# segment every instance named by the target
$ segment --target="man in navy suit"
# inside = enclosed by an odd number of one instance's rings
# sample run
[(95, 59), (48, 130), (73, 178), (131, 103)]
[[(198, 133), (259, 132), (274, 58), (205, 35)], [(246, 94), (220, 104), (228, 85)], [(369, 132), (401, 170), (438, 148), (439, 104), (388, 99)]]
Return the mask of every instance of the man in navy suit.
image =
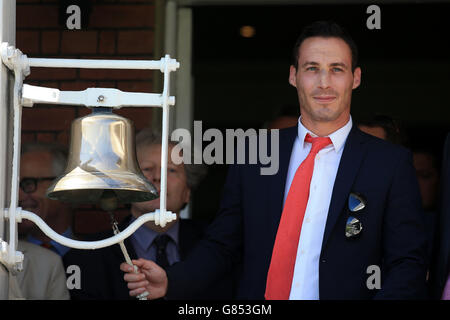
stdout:
[[(361, 70), (357, 65), (357, 50), (353, 41), (341, 27), (332, 22), (317, 22), (304, 29), (295, 46), (293, 62), (290, 68), (289, 83), (297, 89), (300, 105), (301, 116), (296, 127), (279, 130), (279, 171), (274, 175), (260, 175), (261, 164), (230, 165), (219, 212), (204, 238), (184, 262), (173, 265), (166, 272), (150, 261), (143, 260), (135, 261), (142, 273), (133, 275), (125, 264), (121, 264), (132, 297), (149, 290), (149, 299), (165, 296), (169, 299), (185, 299), (217, 280), (237, 263), (240, 270), (236, 299), (260, 299), (277, 297), (277, 292), (270, 292), (273, 282), (285, 277), (286, 272), (279, 272), (270, 277), (272, 265), (284, 266), (275, 251), (284, 249), (278, 238), (285, 235), (282, 226), (287, 202), (297, 198), (289, 195), (293, 185), (298, 185), (297, 170), (307, 162), (311, 164), (312, 140), (322, 138), (330, 142), (313, 157), (313, 172), (307, 189), (306, 208), (302, 213), (302, 223), (297, 227), (301, 235), (283, 242), (286, 248), (291, 241), (297, 242), (294, 263), (290, 268), (289, 289), (284, 299), (411, 299), (424, 298), (427, 263), (426, 253), (427, 243), (420, 200), (420, 195), (410, 152), (403, 148), (363, 133), (353, 125), (350, 110), (352, 90), (360, 86)], [(349, 206), (350, 194), (356, 195), (357, 206)]]

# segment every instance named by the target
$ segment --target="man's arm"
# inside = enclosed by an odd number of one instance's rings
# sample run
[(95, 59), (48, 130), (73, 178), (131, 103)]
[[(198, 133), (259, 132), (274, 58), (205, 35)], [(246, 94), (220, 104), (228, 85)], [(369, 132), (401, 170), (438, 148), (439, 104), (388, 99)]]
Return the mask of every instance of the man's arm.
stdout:
[(426, 289), (425, 285), (427, 268), (427, 240), (419, 188), (410, 152), (403, 151), (396, 158), (398, 160), (388, 197), (384, 216), (383, 231), (383, 271), (382, 286), (375, 298), (380, 299), (426, 299)]
[(223, 193), (219, 211), (215, 219), (207, 229), (204, 237), (196, 246), (185, 260), (175, 264), (167, 269), (168, 281), (168, 289), (166, 297), (169, 299), (192, 299), (206, 290), (213, 283), (219, 280), (222, 276), (231, 271), (233, 267), (240, 258), (242, 243), (242, 205), (241, 201), (242, 197), (241, 170), (243, 166), (237, 165), (231, 165), (229, 169)]
[(164, 296), (168, 299), (194, 299), (199, 295), (205, 292), (211, 284), (219, 280), (221, 276), (231, 271), (239, 259), (242, 245), (242, 229), (241, 192), (240, 171), (243, 166), (233, 165), (229, 169), (222, 198), (220, 209), (215, 219), (207, 229), (205, 236), (196, 246), (185, 260), (174, 264), (167, 269), (167, 273), (154, 262), (143, 259), (133, 261), (139, 268), (140, 273), (135, 275), (126, 263), (121, 264), (121, 270), (127, 272), (124, 277), (130, 291), (130, 295), (135, 296), (145, 291), (150, 293), (148, 299), (160, 298)]

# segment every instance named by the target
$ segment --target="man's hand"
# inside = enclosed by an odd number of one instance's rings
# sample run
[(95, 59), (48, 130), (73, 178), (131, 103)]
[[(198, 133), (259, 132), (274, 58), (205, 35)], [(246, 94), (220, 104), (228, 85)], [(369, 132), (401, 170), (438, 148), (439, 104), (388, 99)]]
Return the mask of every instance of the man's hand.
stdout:
[(129, 292), (130, 296), (137, 296), (146, 291), (149, 293), (146, 299), (155, 299), (163, 297), (166, 295), (168, 284), (168, 279), (165, 270), (152, 261), (141, 258), (137, 260), (132, 260), (132, 263), (138, 267), (138, 273), (134, 273), (133, 267), (126, 263), (120, 264), (120, 269), (125, 272), (124, 279), (128, 284)]

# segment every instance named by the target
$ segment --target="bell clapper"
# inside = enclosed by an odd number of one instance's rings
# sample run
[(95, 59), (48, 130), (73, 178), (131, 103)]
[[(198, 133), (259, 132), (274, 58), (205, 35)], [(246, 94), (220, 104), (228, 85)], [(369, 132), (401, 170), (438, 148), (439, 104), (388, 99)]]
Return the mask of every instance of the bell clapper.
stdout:
[(111, 212), (115, 210), (118, 206), (118, 200), (116, 194), (111, 190), (105, 190), (102, 195), (100, 199), (100, 205), (103, 210), (107, 212)]

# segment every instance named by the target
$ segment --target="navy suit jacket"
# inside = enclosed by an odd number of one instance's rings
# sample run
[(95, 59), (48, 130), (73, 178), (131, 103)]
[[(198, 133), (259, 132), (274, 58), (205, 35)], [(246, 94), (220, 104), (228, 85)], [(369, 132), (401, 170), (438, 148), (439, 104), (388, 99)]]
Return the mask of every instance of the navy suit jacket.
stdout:
[[(353, 127), (347, 138), (335, 181), (325, 229), (319, 263), (319, 299), (404, 299), (425, 298), (426, 286), (425, 282), (427, 266), (427, 239), (425, 230), (419, 190), (410, 152), (406, 149), (368, 135)], [(234, 165), (230, 166), (218, 215), (208, 229), (206, 236), (184, 261), (169, 268), (168, 273), (169, 284), (167, 299), (183, 299), (215, 281), (235, 264), (241, 265), (236, 299), (264, 299), (266, 280), (277, 230), (282, 211), (285, 186), (292, 148), (297, 134), (297, 126), (279, 131), (279, 169), (276, 175), (260, 175), (261, 164)], [(347, 239), (345, 235), (349, 192), (358, 192), (367, 199), (367, 205), (360, 217), (364, 230), (357, 239)], [(369, 289), (366, 283), (371, 274), (366, 271), (372, 264), (381, 268), (381, 290)]]
[(438, 219), (436, 243), (437, 243), (436, 249), (434, 256), (434, 262), (431, 270), (430, 281), (432, 285), (431, 290), (432, 298), (440, 299), (442, 295), (445, 284), (450, 273), (450, 133), (449, 133), (446, 140), (444, 148), (442, 171), (442, 183), (441, 206), (440, 215)]

